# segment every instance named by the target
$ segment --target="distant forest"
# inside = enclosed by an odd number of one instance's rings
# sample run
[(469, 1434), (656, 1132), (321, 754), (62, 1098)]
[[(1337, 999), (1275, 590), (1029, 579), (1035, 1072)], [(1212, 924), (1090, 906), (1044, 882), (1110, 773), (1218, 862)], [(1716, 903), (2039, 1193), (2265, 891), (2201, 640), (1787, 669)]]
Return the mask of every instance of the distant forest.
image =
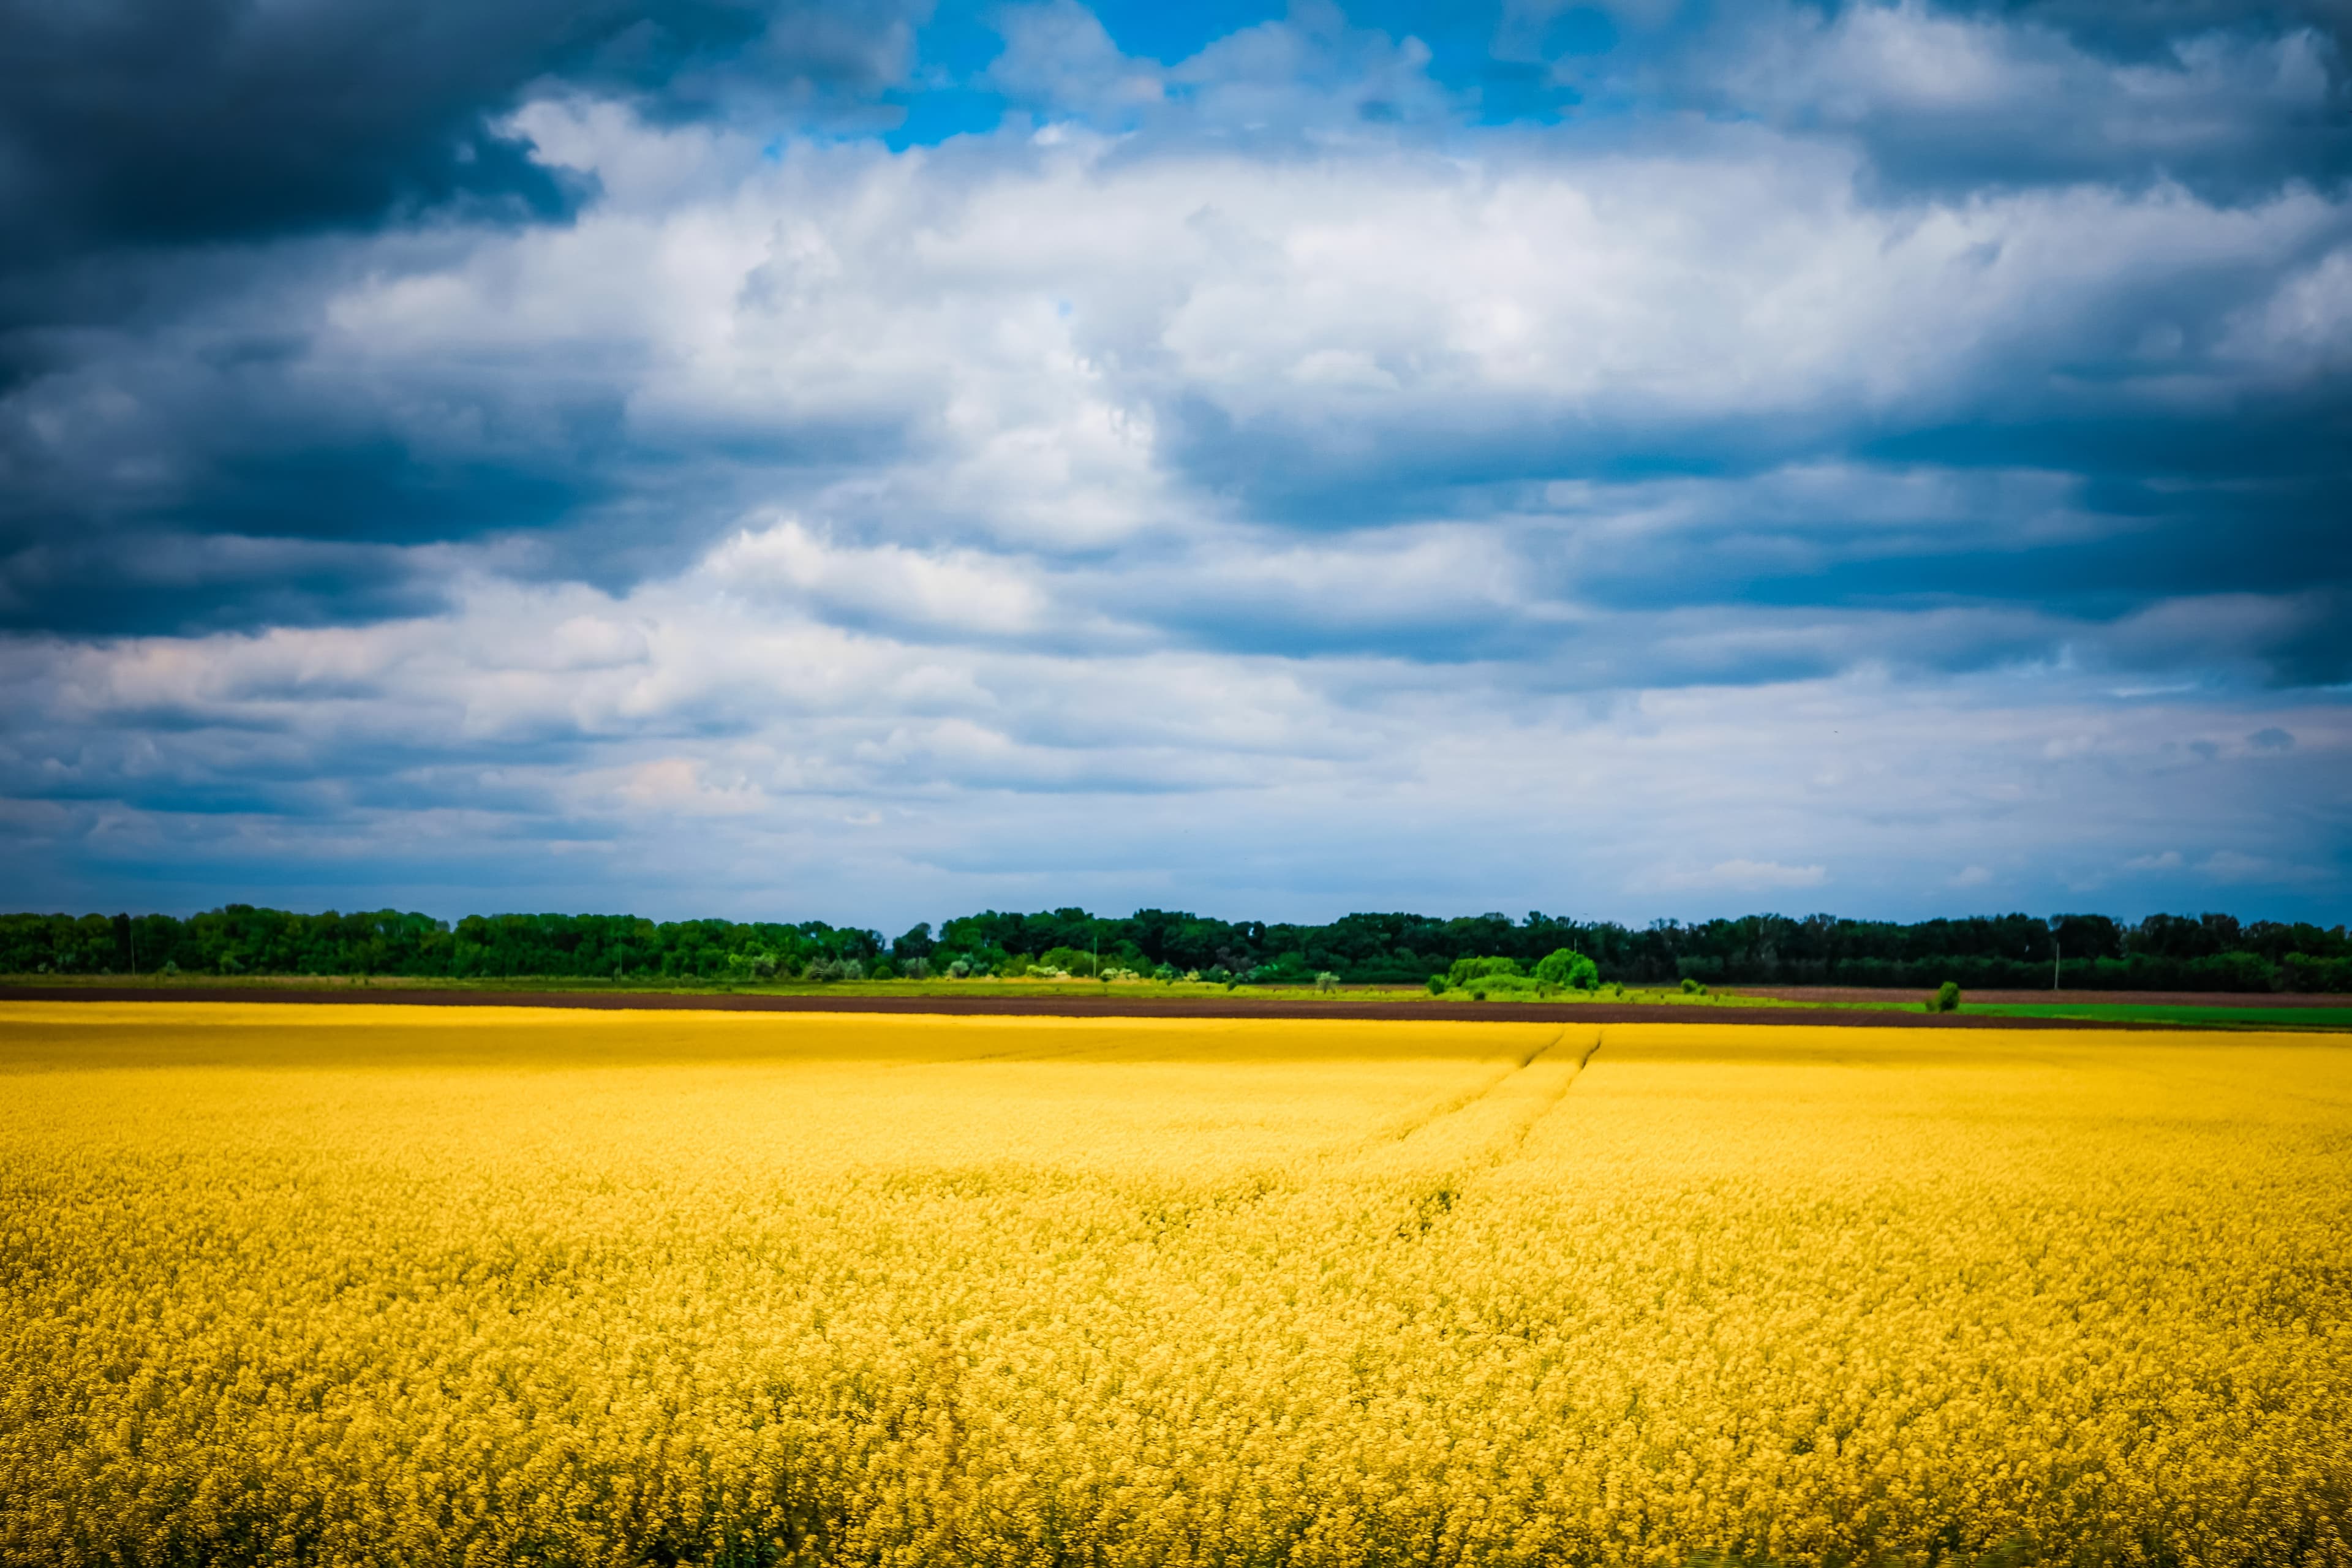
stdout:
[(1506, 955), (1526, 965), (1566, 947), (1592, 957), (1604, 982), (1933, 987), (1949, 979), (1968, 988), (2049, 987), (2056, 976), (2067, 988), (2352, 992), (2352, 942), (2345, 928), (2239, 920), (2227, 915), (2152, 916), (2135, 924), (2099, 915), (1969, 917), (1908, 923), (1771, 915), (1631, 927), (1545, 916), (1352, 914), (1325, 925), (1232, 921), (1150, 909), (1116, 919), (1073, 908), (1030, 914), (988, 911), (918, 926), (890, 941), (875, 930), (710, 919), (664, 923), (625, 915), (507, 914), (447, 921), (397, 911), (307, 914), (236, 904), (194, 916), (0, 915), (0, 973), (382, 975), (462, 979), (563, 978), (725, 984), (782, 980), (1023, 973), (1036, 965), (1080, 974), (1116, 969), (1164, 979), (1179, 973), (1251, 984), (1304, 984), (1327, 971), (1349, 983), (1420, 982), (1461, 958)]

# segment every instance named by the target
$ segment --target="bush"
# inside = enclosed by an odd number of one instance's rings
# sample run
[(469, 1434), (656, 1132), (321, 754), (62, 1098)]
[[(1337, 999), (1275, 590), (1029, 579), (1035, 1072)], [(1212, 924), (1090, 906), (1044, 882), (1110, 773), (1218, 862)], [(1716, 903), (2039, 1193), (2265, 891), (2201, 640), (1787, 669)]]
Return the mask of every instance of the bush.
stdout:
[(1952, 1013), (1958, 1010), (1961, 997), (1961, 988), (1957, 982), (1946, 980), (1926, 1005), (1927, 1010), (1937, 1013)]
[(1600, 978), (1596, 963), (1587, 956), (1571, 949), (1562, 948), (1556, 951), (1537, 963), (1535, 969), (1536, 977), (1546, 984), (1568, 989), (1592, 991), (1599, 987)]
[(927, 978), (930, 973), (928, 960), (921, 957), (911, 957), (899, 965), (899, 971), (904, 979), (918, 980)]
[(1465, 986), (1474, 981), (1495, 976), (1517, 976), (1521, 973), (1516, 960), (1508, 957), (1467, 957), (1454, 961), (1447, 972), (1447, 979), (1451, 984), (1457, 987)]
[(1446, 975), (1440, 973), (1432, 973), (1426, 981), (1426, 988), (1432, 995), (1442, 995), (1449, 988), (1449, 981)]
[(1050, 949), (1040, 961), (1045, 967), (1060, 970), (1070, 976), (1095, 977), (1100, 967), (1091, 951), (1062, 946)]
[(1679, 989), (1683, 994), (1704, 996), (1709, 994), (1707, 987), (1693, 977), (1685, 975), (1681, 980)]
[(1482, 1002), (1487, 999), (1487, 989), (1483, 986), (1475, 986), (1470, 992), (1470, 995), (1473, 1000)]
[(1336, 992), (1340, 983), (1339, 977), (1335, 972), (1322, 971), (1316, 975), (1314, 984), (1317, 992), (1327, 994)]

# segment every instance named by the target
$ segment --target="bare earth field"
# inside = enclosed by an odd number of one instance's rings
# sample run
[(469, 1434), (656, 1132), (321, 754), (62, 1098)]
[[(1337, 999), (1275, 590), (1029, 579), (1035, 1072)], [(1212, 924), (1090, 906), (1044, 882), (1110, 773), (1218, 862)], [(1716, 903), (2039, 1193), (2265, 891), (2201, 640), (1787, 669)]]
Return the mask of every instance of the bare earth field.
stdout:
[(910, 1016), (1275, 1019), (1627, 1024), (1695, 1016), (1727, 1025), (1963, 1029), (2123, 1029), (2171, 1026), (2163, 1024), (1984, 1014), (1931, 1015), (1922, 1012), (1917, 992), (1857, 993), (1864, 1001), (1887, 1000), (1886, 1010), (1799, 1010), (1786, 1006), (1740, 1006), (1736, 999), (1661, 1003), (1463, 1001), (1410, 994), (1344, 992), (1329, 997), (1170, 994), (1150, 986), (1122, 986), (1097, 994), (1044, 991), (993, 994), (770, 994), (752, 992), (493, 990), (426, 987), (329, 988), (289, 983), (234, 986), (0, 985), (0, 1003), (122, 1004), (146, 1002), (222, 1005), (383, 1006), (748, 1013), (865, 1014)]
[[(2028, 989), (2011, 990), (1989, 989), (1966, 992), (1968, 1002), (2000, 1005), (2216, 1006), (2230, 1007), (2352, 1007), (2352, 996), (2311, 994), (2160, 992)], [(1916, 1006), (1921, 993), (1900, 988), (1741, 986), (1722, 988), (1723, 994), (1761, 997), (1800, 1004), (1832, 1005), (1854, 1004)]]
[(79, 1564), (2049, 1564), (2352, 1567), (2352, 1040), (2343, 1036), (1738, 1026), (1700, 1011), (1675, 1023), (1001, 1016), (79, 1001), (0, 1004), (0, 1563)]

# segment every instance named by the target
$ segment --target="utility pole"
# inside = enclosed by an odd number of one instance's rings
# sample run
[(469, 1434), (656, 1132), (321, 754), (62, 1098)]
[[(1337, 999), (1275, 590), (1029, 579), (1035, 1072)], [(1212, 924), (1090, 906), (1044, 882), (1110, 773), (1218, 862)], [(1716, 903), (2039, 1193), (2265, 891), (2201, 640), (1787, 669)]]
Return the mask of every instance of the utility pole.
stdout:
[(2061, 969), (2062, 952), (2057, 940), (2053, 934), (2053, 989), (2054, 993), (2061, 989)]

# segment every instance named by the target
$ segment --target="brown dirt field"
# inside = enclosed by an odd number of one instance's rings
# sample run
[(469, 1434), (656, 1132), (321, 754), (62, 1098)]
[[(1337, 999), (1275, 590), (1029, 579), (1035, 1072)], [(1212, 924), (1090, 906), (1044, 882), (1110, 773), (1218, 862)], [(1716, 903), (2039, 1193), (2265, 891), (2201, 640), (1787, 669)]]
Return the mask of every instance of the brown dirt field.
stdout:
[[(2298, 1007), (2344, 1007), (2352, 1005), (2352, 996), (2313, 994), (2180, 993), (2140, 991), (1990, 989), (1965, 991), (1964, 1001), (1994, 1004), (2122, 1004), (2188, 1006)], [(1717, 994), (1761, 997), (1803, 1004), (1879, 1004), (1886, 1005), (1916, 1005), (1926, 992), (1898, 988), (1720, 986)]]
[(376, 1005), (551, 1007), (561, 1008), (1096, 1017), (1316, 1018), (1348, 1020), (1544, 1022), (1605, 1024), (1654, 1023), (1988, 1029), (2169, 1029), (2169, 1025), (1979, 1015), (1932, 1015), (1919, 1010), (1915, 993), (1859, 993), (1863, 1000), (1900, 999), (1902, 1010), (1740, 1006), (1736, 1005), (1657, 1005), (1324, 1001), (1149, 996), (920, 997), (770, 995), (730, 994), (521, 992), (374, 988), (121, 987), (0, 985), (0, 1001), (275, 1003)]

